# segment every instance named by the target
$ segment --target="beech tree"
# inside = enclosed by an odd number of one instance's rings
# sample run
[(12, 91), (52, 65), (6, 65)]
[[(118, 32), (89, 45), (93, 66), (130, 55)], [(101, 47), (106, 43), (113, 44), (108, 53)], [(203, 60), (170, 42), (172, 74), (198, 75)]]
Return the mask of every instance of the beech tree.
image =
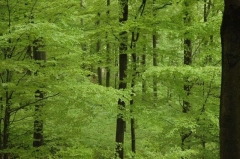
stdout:
[[(127, 83), (124, 81), (127, 76), (126, 72), (127, 68), (128, 59), (127, 56), (127, 46), (128, 38), (127, 31), (123, 31), (120, 33), (120, 37), (119, 56), (119, 89), (126, 89), (127, 87)], [(126, 105), (125, 101), (119, 99), (118, 103), (120, 112), (117, 117), (116, 134), (116, 140), (115, 140), (117, 145), (116, 148), (116, 153), (119, 158), (122, 159), (124, 158), (123, 148), (124, 140), (124, 133), (126, 126), (126, 122), (124, 118), (125, 105)], [(128, 0), (121, 0), (120, 2), (119, 0), (120, 11), (121, 13), (119, 19), (120, 24), (123, 25), (127, 22), (128, 18)]]

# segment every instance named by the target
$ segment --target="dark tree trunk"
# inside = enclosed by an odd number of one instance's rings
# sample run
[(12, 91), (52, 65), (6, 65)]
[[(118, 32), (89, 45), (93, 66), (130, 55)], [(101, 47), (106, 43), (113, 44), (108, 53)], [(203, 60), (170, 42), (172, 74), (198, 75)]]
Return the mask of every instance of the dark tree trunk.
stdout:
[[(207, 23), (208, 19), (211, 9), (212, 4), (213, 6), (212, 1), (213, 0), (204, 0), (204, 10), (203, 19), (205, 23), (206, 21)], [(213, 43), (213, 35), (211, 35), (210, 34), (209, 39), (205, 39), (205, 43), (203, 44), (207, 45), (211, 43)], [(209, 54), (206, 58), (205, 64), (211, 63), (212, 61), (212, 56), (210, 55)]]
[[(2, 134), (3, 136), (2, 130), (3, 124), (2, 126), (3, 122), (3, 99), (4, 98), (0, 97), (0, 150), (4, 149), (3, 148), (3, 139)], [(0, 152), (0, 159), (2, 159), (2, 155), (3, 156)]]
[[(185, 33), (184, 42), (184, 65), (191, 65), (192, 63), (192, 43), (190, 38), (189, 37), (189, 33), (187, 32)], [(184, 4), (185, 4), (185, 13), (184, 13), (185, 15), (184, 20), (185, 26), (191, 25), (190, 24), (190, 16), (188, 10), (189, 5), (187, 1), (188, 0), (186, 0)], [(184, 89), (186, 93), (186, 97), (188, 97), (190, 94), (190, 89), (191, 89), (188, 79), (186, 79), (186, 81), (184, 85)], [(183, 103), (183, 112), (186, 113), (189, 111), (190, 107), (190, 103), (186, 100), (184, 100)]]
[(136, 43), (138, 39), (139, 34), (136, 35), (136, 37), (135, 37), (135, 33), (133, 32), (132, 31), (131, 47), (130, 45), (132, 52), (133, 50), (132, 56), (131, 54), (132, 58), (132, 73), (133, 71), (132, 76), (131, 86), (132, 92), (132, 98), (130, 102), (131, 108), (130, 106), (131, 120), (131, 149), (133, 153), (136, 153), (136, 145), (135, 140), (136, 142), (135, 135), (135, 121), (133, 111), (134, 113), (134, 103), (133, 94), (135, 93), (134, 90), (135, 83), (137, 74), (137, 56), (135, 50), (136, 52)]
[[(40, 103), (39, 103), (35, 105), (35, 113), (34, 128), (34, 132), (33, 136), (34, 140), (33, 143), (33, 147), (39, 147), (43, 145), (43, 121), (41, 115), (42, 117), (42, 109), (43, 105)], [(44, 93), (42, 91), (38, 90), (35, 92), (35, 96), (36, 100), (42, 99), (44, 97)]]
[[(87, 50), (86, 45), (86, 43), (81, 43), (81, 47), (83, 51), (86, 51)], [(80, 9), (83, 10), (84, 8), (84, 0), (80, 0)], [(82, 17), (80, 21), (81, 22), (81, 26), (84, 27), (84, 21)]]
[[(152, 40), (153, 52), (153, 66), (158, 66), (158, 60), (157, 45), (157, 32), (155, 28), (154, 29), (152, 36)], [(157, 98), (158, 94), (157, 85), (158, 83), (156, 79), (158, 78), (153, 78), (153, 95), (155, 99)], [(153, 0), (153, 16), (155, 19), (156, 15), (156, 11), (154, 7), (155, 3), (156, 0)]]
[[(155, 31), (152, 36), (153, 50), (153, 66), (158, 66), (158, 61), (157, 58), (158, 60), (157, 50), (156, 52), (157, 44), (157, 37), (156, 33), (157, 35), (156, 31)], [(155, 98), (156, 99), (158, 95), (157, 89), (157, 85), (158, 83), (156, 79), (158, 78), (154, 78), (153, 81), (153, 94)]]
[[(107, 54), (107, 59), (106, 63), (107, 61), (106, 74), (106, 87), (110, 87), (110, 69), (109, 65), (111, 61), (110, 58), (110, 44), (108, 40), (108, 31), (106, 34), (107, 43), (106, 48), (107, 52), (106, 50)], [(107, 0), (107, 6), (110, 6), (110, 0)], [(107, 16), (109, 16), (110, 12), (111, 11), (107, 10)]]
[[(128, 32), (124, 31), (120, 33), (120, 38), (121, 40), (119, 50), (119, 83), (119, 89), (126, 89), (127, 85), (127, 83), (123, 80), (126, 78), (127, 62), (127, 52), (126, 54), (127, 48), (127, 33)], [(116, 144), (117, 142), (116, 151), (116, 155), (121, 159), (125, 158), (124, 157), (123, 145), (124, 141), (124, 134), (125, 126), (126, 124), (124, 119), (123, 118), (123, 113), (119, 113), (117, 117), (116, 136)], [(122, 0), (119, 2), (121, 7), (123, 10), (122, 15), (120, 15), (119, 21), (120, 23), (124, 23), (127, 21), (128, 17), (128, 0)], [(124, 111), (125, 109), (125, 102), (119, 99), (118, 103), (120, 111)]]
[[(147, 98), (145, 96), (146, 94), (147, 88), (146, 83), (146, 79), (143, 79), (142, 77), (142, 99), (143, 101)], [(145, 52), (146, 48), (144, 48), (144, 55), (142, 55), (141, 66), (142, 64), (142, 72), (144, 72), (146, 68), (146, 56)], [(146, 47), (145, 45), (144, 47)]]
[(240, 55), (240, 0), (224, 0), (225, 4), (223, 17), (221, 29), (222, 55), (222, 81), (221, 88), (220, 111), (220, 159), (240, 159), (240, 72), (240, 61), (239, 63)]
[[(189, 39), (189, 34), (187, 31), (184, 36), (184, 65), (191, 65), (192, 63), (192, 43), (190, 37)], [(183, 100), (183, 104), (182, 111), (183, 113), (187, 113), (190, 111), (190, 107), (191, 107), (190, 103), (188, 100), (189, 95), (190, 97), (191, 91), (191, 87), (190, 82), (188, 78), (185, 79), (185, 83), (183, 87), (183, 88), (185, 92), (185, 99)], [(184, 23), (186, 27), (190, 25), (190, 21), (189, 8), (189, 4), (188, 0), (185, 0), (184, 3), (185, 10), (184, 13)], [(182, 144), (181, 142), (182, 150), (185, 150), (185, 143), (186, 139), (190, 137), (191, 133), (192, 133), (191, 130), (183, 130), (181, 134), (181, 138)]]
[[(119, 56), (118, 52), (119, 50), (115, 48), (114, 49), (114, 65), (115, 67), (119, 67)], [(119, 80), (118, 82), (119, 76), (119, 71), (116, 71), (114, 74), (114, 88), (117, 89), (118, 89), (118, 84)]]
[[(35, 105), (34, 125), (33, 142), (33, 147), (39, 147), (43, 145), (43, 128), (42, 111), (43, 103), (39, 102)], [(34, 41), (33, 52), (33, 59), (37, 61), (46, 61), (46, 55), (45, 51), (40, 50), (44, 48), (44, 42), (42, 38), (40, 38)], [(35, 95), (36, 100), (43, 99), (44, 97), (44, 92), (40, 90), (36, 90)], [(37, 72), (34, 74), (37, 75)]]
[(110, 87), (110, 76), (111, 78), (110, 73), (110, 67), (109, 66), (111, 61), (110, 56), (110, 43), (107, 42), (107, 47), (106, 45), (107, 53), (106, 51), (107, 55), (107, 58), (106, 63), (107, 61), (107, 66), (105, 70), (106, 70), (106, 87)]
[[(100, 66), (97, 68), (98, 80), (98, 84), (101, 85), (102, 85), (102, 69)], [(100, 40), (98, 40), (96, 46), (96, 50), (100, 55), (101, 44)], [(99, 27), (100, 23), (100, 13), (97, 14), (98, 19), (96, 23), (97, 27)], [(101, 64), (101, 61), (99, 61), (99, 64)]]
[[(3, 123), (4, 121), (3, 126), (3, 144), (2, 149), (6, 150), (7, 148), (8, 150), (9, 142), (9, 134), (10, 118), (10, 103), (11, 95), (9, 91), (6, 91), (5, 95), (6, 97), (6, 101), (5, 105), (6, 103), (5, 109)], [(2, 155), (3, 159), (7, 159), (9, 158), (9, 154), (7, 153), (3, 153)], [(10, 75), (10, 71), (7, 71), (7, 77), (8, 79)], [(6, 80), (9, 81), (9, 79)]]

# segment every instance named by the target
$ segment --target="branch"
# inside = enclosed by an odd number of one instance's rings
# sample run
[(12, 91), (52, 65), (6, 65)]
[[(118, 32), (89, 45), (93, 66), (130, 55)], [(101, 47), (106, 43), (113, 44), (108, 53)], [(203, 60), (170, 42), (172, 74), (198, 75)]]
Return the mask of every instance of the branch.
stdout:
[(31, 20), (33, 18), (32, 13), (33, 15), (33, 10), (38, 0), (35, 0), (35, 1), (31, 9), (30, 14), (29, 20)]
[(205, 108), (209, 98), (211, 94), (212, 89), (212, 85), (214, 81), (215, 76), (214, 74), (210, 82), (209, 87), (206, 98), (204, 102), (201, 110), (201, 115), (205, 110)]
[(140, 11), (140, 16), (142, 16), (145, 9), (146, 4), (146, 0), (142, 0), (142, 3), (138, 10), (138, 12), (136, 16), (135, 17), (136, 20)]
[(20, 110), (21, 109), (22, 109), (28, 106), (36, 103), (49, 98), (54, 97), (60, 94), (61, 93), (58, 93), (53, 95), (45, 97), (44, 97), (40, 99), (36, 100), (32, 102), (29, 102), (25, 104), (18, 107), (19, 108), (14, 108), (10, 110), (10, 113), (13, 113)]
[(172, 5), (172, 2), (168, 2), (170, 3), (164, 4), (164, 5), (160, 7), (154, 8), (154, 11), (165, 8), (166, 6), (171, 5)]
[(16, 86), (18, 86), (23, 78), (28, 74), (28, 71), (26, 71), (26, 72), (22, 77), (21, 76), (17, 82)]

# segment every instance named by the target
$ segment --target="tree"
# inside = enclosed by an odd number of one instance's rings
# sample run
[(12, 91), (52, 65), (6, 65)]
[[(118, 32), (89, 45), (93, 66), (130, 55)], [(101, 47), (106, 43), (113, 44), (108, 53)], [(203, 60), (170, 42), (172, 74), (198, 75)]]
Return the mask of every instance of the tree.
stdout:
[(221, 89), (220, 112), (220, 159), (236, 158), (240, 158), (240, 112), (240, 106), (239, 108), (240, 101), (239, 94), (240, 86), (240, 75), (239, 73), (240, 69), (240, 65), (239, 61), (240, 57), (240, 15), (239, 17), (240, 11), (240, 0), (225, 0), (224, 3), (225, 3), (223, 16), (221, 28), (222, 55), (222, 78)]
[[(127, 52), (126, 54), (127, 48), (127, 31), (123, 31), (120, 33), (120, 37), (119, 56), (119, 81), (120, 81), (119, 85), (119, 89), (125, 89), (127, 88), (127, 84), (126, 81), (124, 81), (126, 77), (127, 63)], [(121, 159), (123, 159), (124, 155), (123, 151), (124, 135), (125, 128), (126, 124), (123, 113), (125, 109), (125, 101), (124, 101), (121, 99), (119, 99), (118, 103), (120, 112), (117, 117), (116, 134), (116, 140), (115, 140), (117, 145), (116, 148), (116, 152), (117, 156)], [(120, 10), (122, 13), (119, 19), (119, 21), (122, 26), (122, 24), (124, 25), (128, 19), (128, 0), (121, 0), (119, 3), (121, 9)]]
[[(106, 70), (106, 87), (110, 87), (110, 71), (109, 64), (111, 61), (110, 56), (110, 52), (111, 48), (110, 47), (110, 43), (108, 37), (109, 32), (106, 32), (106, 44), (107, 42), (106, 47), (106, 52), (107, 56), (106, 54), (107, 58), (106, 61), (107, 65)], [(110, 6), (110, 2), (112, 1), (108, 0), (107, 1), (107, 6)], [(108, 18), (110, 13), (110, 12), (108, 9), (106, 13), (107, 15)]]
[[(192, 63), (192, 41), (189, 36), (190, 33), (187, 31), (185, 34), (184, 41), (183, 39), (184, 47), (184, 61), (183, 59), (184, 65), (191, 65)], [(185, 82), (183, 88), (185, 92), (186, 96), (184, 100), (183, 101), (182, 112), (185, 113), (189, 113), (191, 106), (190, 102), (189, 101), (189, 97), (191, 93), (191, 85), (189, 79), (189, 77), (186, 77)], [(189, 6), (190, 1), (186, 0), (184, 2), (184, 23), (187, 28), (191, 23), (190, 7)], [(192, 133), (192, 131), (190, 130), (183, 130), (183, 132), (181, 134), (181, 138), (182, 144), (181, 142), (182, 148), (182, 150), (185, 150), (185, 140), (189, 138), (189, 137)]]

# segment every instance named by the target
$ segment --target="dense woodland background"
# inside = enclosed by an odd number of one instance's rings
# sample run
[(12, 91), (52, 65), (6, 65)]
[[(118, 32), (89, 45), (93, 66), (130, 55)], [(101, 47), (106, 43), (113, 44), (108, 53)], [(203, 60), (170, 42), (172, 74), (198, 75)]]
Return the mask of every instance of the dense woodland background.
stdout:
[[(222, 17), (223, 2), (219, 0), (92, 0), (59, 0), (55, 1), (43, 0), (0, 0), (0, 158), (29, 158), (100, 159), (113, 158), (117, 155), (121, 158), (124, 149), (124, 158), (149, 159), (219, 159), (219, 107), (221, 68), (221, 49), (219, 29)], [(124, 144), (120, 141), (124, 137)]]

